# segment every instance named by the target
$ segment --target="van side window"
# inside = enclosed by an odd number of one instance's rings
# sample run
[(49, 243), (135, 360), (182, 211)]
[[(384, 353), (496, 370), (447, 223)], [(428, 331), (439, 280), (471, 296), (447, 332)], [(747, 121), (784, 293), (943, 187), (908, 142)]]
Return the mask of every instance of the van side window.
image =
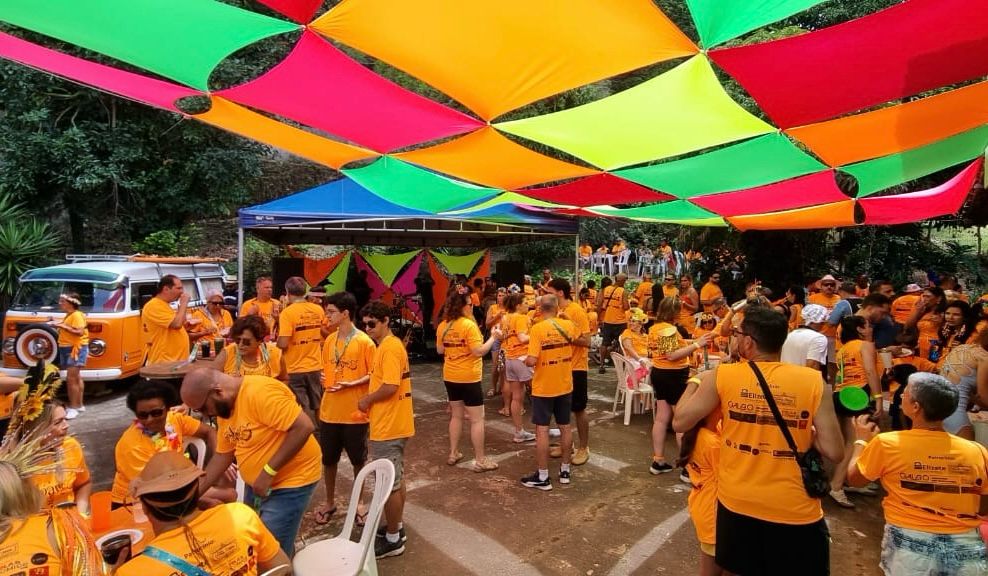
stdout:
[(190, 304), (198, 301), (202, 299), (201, 295), (199, 294), (198, 287), (194, 279), (182, 279), (184, 291), (186, 293), (189, 295)]
[(131, 310), (138, 311), (142, 310), (143, 306), (157, 293), (157, 283), (131, 283)]
[(205, 299), (211, 291), (216, 290), (223, 294), (224, 286), (222, 278), (202, 278), (201, 276), (200, 281), (203, 293), (203, 298)]

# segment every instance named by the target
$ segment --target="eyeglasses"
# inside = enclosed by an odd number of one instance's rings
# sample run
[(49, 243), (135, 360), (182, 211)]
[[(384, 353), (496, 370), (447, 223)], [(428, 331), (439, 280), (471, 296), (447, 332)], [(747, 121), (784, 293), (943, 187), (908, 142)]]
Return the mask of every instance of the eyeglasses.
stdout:
[(165, 414), (165, 408), (157, 408), (149, 411), (139, 411), (135, 413), (137, 420), (146, 420), (150, 418), (158, 418)]
[(375, 329), (378, 324), (379, 323), (375, 320), (370, 320), (365, 322), (365, 324), (366, 328), (371, 329)]

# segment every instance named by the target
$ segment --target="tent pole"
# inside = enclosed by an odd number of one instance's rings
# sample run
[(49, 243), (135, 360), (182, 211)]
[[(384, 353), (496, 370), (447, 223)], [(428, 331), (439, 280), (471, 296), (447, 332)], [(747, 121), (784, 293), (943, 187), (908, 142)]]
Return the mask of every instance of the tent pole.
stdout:
[(578, 235), (574, 236), (575, 257), (574, 276), (573, 274), (574, 281), (571, 289), (576, 292), (570, 296), (578, 301), (579, 291), (581, 288), (580, 283), (581, 279), (579, 273), (579, 264), (580, 260), (579, 247), (580, 247)]
[(244, 284), (244, 269), (245, 247), (244, 230), (242, 226), (238, 226), (238, 255), (237, 278), (238, 282), (237, 295), (237, 305), (239, 309), (243, 302)]

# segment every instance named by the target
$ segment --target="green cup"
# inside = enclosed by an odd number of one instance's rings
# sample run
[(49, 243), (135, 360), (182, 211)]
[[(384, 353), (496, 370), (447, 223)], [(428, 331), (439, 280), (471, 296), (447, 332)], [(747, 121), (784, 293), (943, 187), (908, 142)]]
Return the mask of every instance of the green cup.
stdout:
[(863, 389), (858, 387), (850, 386), (840, 390), (838, 394), (838, 398), (841, 404), (849, 411), (861, 411), (866, 409), (869, 404), (869, 394)]

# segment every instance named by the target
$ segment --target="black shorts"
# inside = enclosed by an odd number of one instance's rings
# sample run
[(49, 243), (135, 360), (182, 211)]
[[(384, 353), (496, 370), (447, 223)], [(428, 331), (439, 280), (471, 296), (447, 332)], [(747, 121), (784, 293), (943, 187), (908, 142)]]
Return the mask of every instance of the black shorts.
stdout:
[(573, 390), (572, 393), (572, 412), (577, 413), (585, 411), (588, 403), (588, 372), (581, 370), (579, 371), (572, 371)]
[(572, 406), (572, 394), (568, 393), (560, 396), (550, 397), (544, 397), (532, 396), (531, 400), (533, 413), (532, 418), (532, 422), (537, 426), (549, 426), (551, 418), (554, 417), (555, 421), (558, 426), (570, 425)]
[(687, 367), (676, 369), (660, 369), (653, 366), (650, 373), (650, 379), (654, 392), (654, 396), (656, 400), (663, 400), (672, 405), (677, 404), (685, 391), (689, 377), (689, 368)]
[(600, 331), (602, 338), (602, 345), (609, 347), (620, 338), (620, 336), (627, 328), (627, 324), (617, 324), (601, 323), (600, 327)]
[(794, 525), (774, 523), (732, 512), (718, 502), (716, 522), (716, 564), (731, 573), (747, 575), (786, 576), (797, 574), (801, 576), (829, 576), (829, 531), (824, 519), (805, 525)]
[(449, 402), (461, 401), (468, 407), (482, 406), (484, 403), (484, 397), (481, 382), (469, 383), (457, 383), (445, 381), (444, 382)]
[(353, 467), (361, 467), (367, 462), (367, 444), (369, 427), (368, 423), (358, 424), (329, 423), (320, 421), (319, 442), (322, 453), (322, 462), (324, 466), (336, 465), (340, 460), (344, 448)]

